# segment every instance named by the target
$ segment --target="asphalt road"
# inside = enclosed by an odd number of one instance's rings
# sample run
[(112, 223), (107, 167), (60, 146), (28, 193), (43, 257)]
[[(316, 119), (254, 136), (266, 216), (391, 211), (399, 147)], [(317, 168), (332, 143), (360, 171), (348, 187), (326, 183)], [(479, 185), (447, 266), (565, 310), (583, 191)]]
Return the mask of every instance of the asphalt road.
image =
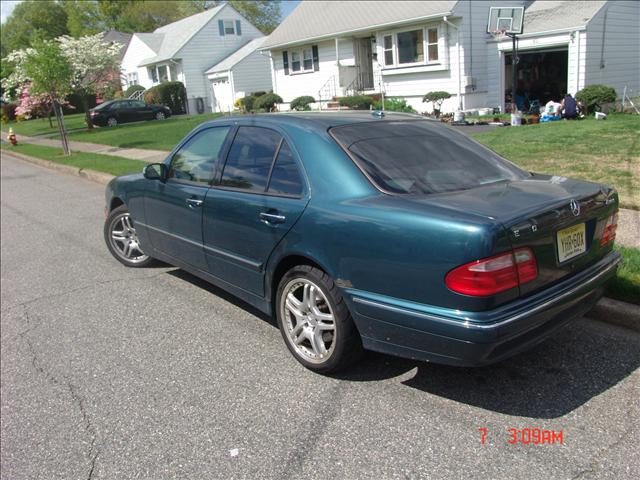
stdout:
[[(640, 478), (640, 334), (583, 318), (537, 348), (496, 366), (478, 369), (461, 369), (403, 360), (371, 353), (355, 369), (332, 379), (308, 372), (291, 358), (273, 322), (233, 298), (181, 271), (169, 268), (129, 270), (111, 258), (102, 240), (103, 186), (28, 164), (3, 154), (1, 165), (1, 475), (3, 479), (223, 479), (502, 478)], [(562, 444), (509, 444), (508, 428), (537, 428), (562, 431)], [(484, 446), (479, 428), (489, 429)]]

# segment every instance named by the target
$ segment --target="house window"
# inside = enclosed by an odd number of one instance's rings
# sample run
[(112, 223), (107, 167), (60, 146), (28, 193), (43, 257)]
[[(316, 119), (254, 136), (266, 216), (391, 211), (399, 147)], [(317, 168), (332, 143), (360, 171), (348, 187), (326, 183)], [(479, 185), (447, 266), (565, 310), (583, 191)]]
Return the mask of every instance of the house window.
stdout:
[(385, 35), (383, 41), (384, 63), (386, 65), (394, 65), (393, 56), (393, 39), (392, 35)]
[(426, 29), (417, 29), (384, 35), (382, 48), (384, 57), (384, 65), (388, 67), (435, 63), (439, 60), (438, 28), (428, 28)]
[(138, 84), (138, 76), (137, 72), (127, 73), (127, 86), (136, 85)]
[(167, 65), (163, 65), (158, 67), (158, 75), (160, 83), (168, 82), (169, 80), (168, 66)]
[(225, 20), (224, 23), (224, 31), (225, 35), (233, 35), (235, 34), (235, 30), (234, 23), (232, 20)]
[(291, 52), (291, 68), (292, 72), (300, 73), (313, 71), (313, 54), (311, 48), (306, 49)]
[(438, 32), (437, 28), (431, 28), (427, 30), (427, 38), (428, 60), (429, 62), (433, 62), (439, 60), (438, 49)]
[(403, 64), (420, 63), (424, 62), (424, 50), (423, 29), (398, 33), (397, 36), (398, 63)]

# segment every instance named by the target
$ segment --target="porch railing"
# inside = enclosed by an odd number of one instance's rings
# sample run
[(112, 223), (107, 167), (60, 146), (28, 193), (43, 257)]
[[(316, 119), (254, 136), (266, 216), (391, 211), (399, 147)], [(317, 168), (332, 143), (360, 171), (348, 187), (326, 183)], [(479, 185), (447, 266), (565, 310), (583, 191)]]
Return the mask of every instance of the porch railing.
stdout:
[(144, 95), (144, 92), (147, 90), (138, 90), (134, 92), (127, 98), (131, 99), (136, 100), (142, 100)]
[(379, 72), (375, 72), (372, 74), (363, 72), (359, 72), (352, 81), (345, 89), (345, 93), (347, 96), (358, 95), (365, 91), (376, 91), (384, 94), (384, 85), (381, 74)]
[(335, 75), (330, 77), (323, 85), (318, 92), (318, 102), (321, 109), (323, 101), (327, 102), (333, 99), (337, 95), (336, 80)]

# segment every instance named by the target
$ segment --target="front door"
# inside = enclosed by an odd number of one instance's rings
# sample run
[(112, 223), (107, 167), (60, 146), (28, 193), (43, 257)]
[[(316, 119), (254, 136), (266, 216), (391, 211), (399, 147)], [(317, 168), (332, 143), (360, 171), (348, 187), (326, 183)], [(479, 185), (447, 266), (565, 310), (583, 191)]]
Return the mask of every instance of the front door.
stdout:
[(210, 273), (226, 282), (262, 297), (264, 293), (264, 270), (271, 252), (299, 218), (308, 201), (307, 189), (299, 162), (290, 146), (280, 133), (272, 129), (250, 126), (240, 126), (230, 149), (220, 180), (214, 183), (205, 200), (203, 221), (204, 247)]
[(230, 126), (218, 126), (201, 130), (188, 139), (173, 155), (168, 166), (168, 177), (166, 182), (151, 182), (145, 194), (145, 217), (150, 239), (153, 247), (170, 256), (202, 270), (206, 270), (206, 263), (203, 251), (202, 238), (202, 216), (203, 206), (216, 163), (224, 145)]
[(359, 79), (358, 81), (359, 85), (358, 85), (361, 90), (370, 90), (374, 88), (373, 81), (372, 49), (371, 41), (368, 37), (363, 39), (356, 39), (356, 62)]

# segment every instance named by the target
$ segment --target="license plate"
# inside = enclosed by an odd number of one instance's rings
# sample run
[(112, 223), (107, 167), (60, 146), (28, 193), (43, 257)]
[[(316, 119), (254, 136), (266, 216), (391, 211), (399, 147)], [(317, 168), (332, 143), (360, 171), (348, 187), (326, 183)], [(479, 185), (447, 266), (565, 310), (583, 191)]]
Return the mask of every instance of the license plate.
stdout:
[(559, 262), (563, 262), (583, 253), (586, 251), (586, 245), (585, 224), (583, 223), (562, 230), (557, 232), (557, 239)]

